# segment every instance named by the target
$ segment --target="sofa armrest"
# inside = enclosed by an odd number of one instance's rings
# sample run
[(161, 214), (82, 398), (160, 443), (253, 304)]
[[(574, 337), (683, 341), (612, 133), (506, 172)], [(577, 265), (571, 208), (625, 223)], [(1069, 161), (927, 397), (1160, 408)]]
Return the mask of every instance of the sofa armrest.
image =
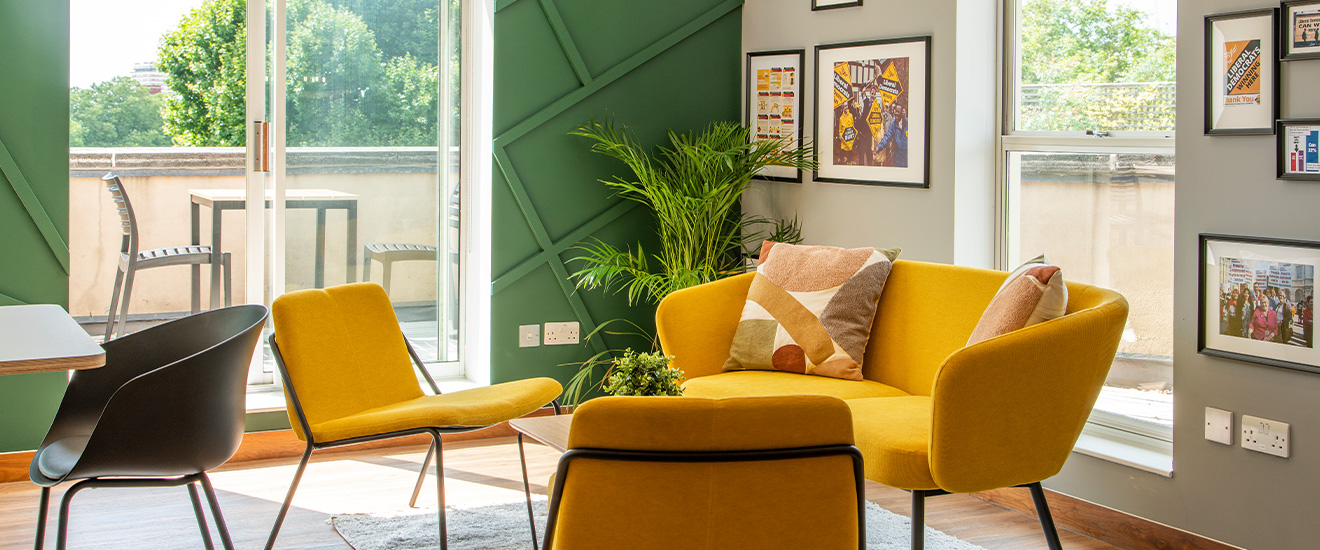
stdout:
[(1090, 306), (1065, 316), (962, 348), (948, 357), (938, 371), (932, 388), (933, 406), (930, 458), (933, 478), (940, 487), (951, 492), (971, 492), (1035, 482), (1056, 475), (1066, 461), (1098, 397), (1119, 344), (1128, 311), (1127, 301), (1116, 292), (1088, 286), (1070, 302)]
[(720, 373), (728, 357), (732, 341), (743, 310), (754, 273), (748, 273), (700, 285), (675, 292), (663, 299), (657, 308), (656, 319), (657, 331), (664, 353), (674, 357), (672, 365), (683, 372), (687, 379)]

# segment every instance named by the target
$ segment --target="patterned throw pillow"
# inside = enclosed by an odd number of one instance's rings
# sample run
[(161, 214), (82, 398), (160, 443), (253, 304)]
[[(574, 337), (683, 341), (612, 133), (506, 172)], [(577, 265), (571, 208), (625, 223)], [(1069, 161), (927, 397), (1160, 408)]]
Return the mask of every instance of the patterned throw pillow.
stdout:
[(970, 345), (1048, 320), (1060, 317), (1065, 314), (1068, 300), (1067, 288), (1060, 268), (1050, 264), (1043, 254), (1021, 265), (1009, 275), (983, 314), (968, 341)]
[(869, 248), (847, 249), (824, 246), (803, 246), (766, 242), (762, 249), (761, 260), (748, 292), (747, 301), (724, 370), (774, 370), (856, 380), (862, 380), (861, 363), (878, 302), (898, 249), (881, 251)]

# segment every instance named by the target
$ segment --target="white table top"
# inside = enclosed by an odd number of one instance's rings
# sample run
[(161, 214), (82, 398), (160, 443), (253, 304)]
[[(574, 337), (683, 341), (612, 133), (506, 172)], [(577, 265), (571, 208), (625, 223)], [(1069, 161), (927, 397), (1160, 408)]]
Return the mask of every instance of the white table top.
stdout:
[(14, 374), (95, 368), (105, 365), (105, 352), (93, 339), (60, 305), (41, 304), (41, 305), (0, 306), (0, 374)]
[[(286, 200), (356, 200), (358, 195), (327, 189), (285, 189)], [(190, 189), (191, 197), (212, 201), (230, 201), (235, 200), (242, 201), (246, 200), (247, 193), (246, 189)], [(268, 189), (265, 193), (265, 198), (270, 199), (273, 195), (273, 191)]]

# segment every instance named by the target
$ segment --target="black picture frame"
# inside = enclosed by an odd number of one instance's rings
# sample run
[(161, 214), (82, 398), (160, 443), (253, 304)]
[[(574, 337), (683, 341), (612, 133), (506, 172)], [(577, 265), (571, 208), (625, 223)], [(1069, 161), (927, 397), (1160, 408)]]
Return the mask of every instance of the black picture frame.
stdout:
[[(753, 139), (758, 139), (758, 128), (752, 114), (757, 92), (753, 75), (753, 60), (757, 58), (782, 57), (791, 58), (796, 55), (795, 107), (796, 145), (800, 148), (804, 142), (804, 120), (802, 116), (804, 103), (803, 74), (805, 70), (805, 49), (792, 49), (756, 52), (747, 52), (744, 83), (744, 126), (748, 128)], [(800, 169), (792, 168), (794, 176), (757, 174), (754, 179), (779, 182), (802, 183), (802, 173)], [(788, 171), (787, 167), (766, 167), (772, 171)]]
[(1307, 145), (1313, 146), (1320, 156), (1320, 119), (1281, 119), (1276, 122), (1276, 178), (1280, 180), (1301, 181), (1320, 181), (1320, 157), (1313, 164), (1317, 165), (1316, 169), (1311, 171), (1296, 171), (1293, 162), (1298, 162), (1304, 165), (1308, 162), (1305, 158), (1294, 159), (1291, 155), (1298, 150), (1294, 135), (1290, 127), (1305, 126), (1313, 128), (1316, 133), (1312, 140), (1302, 146), (1301, 151), (1304, 155), (1308, 149)]
[[(1316, 30), (1317, 34), (1313, 36), (1312, 44), (1307, 46), (1298, 46), (1295, 27), (1298, 22), (1296, 15), (1304, 15), (1311, 19), (1310, 23), (1315, 24), (1320, 23), (1320, 0), (1292, 0), (1282, 2), (1280, 6), (1279, 48), (1280, 60), (1285, 62), (1314, 59), (1320, 59), (1320, 26)], [(1293, 14), (1294, 10), (1298, 10), (1310, 6), (1309, 13)], [(1298, 47), (1303, 47), (1310, 51), (1296, 52), (1292, 51)]]
[[(1242, 292), (1234, 300), (1231, 290), (1247, 285), (1258, 298), (1262, 296), (1261, 288), (1267, 288), (1274, 283), (1259, 284), (1260, 266), (1269, 266), (1269, 277), (1273, 277), (1275, 265), (1286, 271), (1288, 265), (1294, 267), (1293, 278), (1289, 280), (1289, 289), (1284, 291), (1296, 303), (1314, 305), (1314, 278), (1316, 264), (1320, 264), (1320, 242), (1298, 240), (1200, 233), (1198, 243), (1198, 333), (1197, 350), (1199, 354), (1276, 367), (1320, 374), (1320, 353), (1314, 345), (1314, 315), (1311, 324), (1306, 324), (1301, 308), (1293, 317), (1293, 331), (1288, 343), (1254, 338), (1255, 316), (1252, 324), (1243, 327), (1246, 317), (1240, 308)], [(1250, 283), (1232, 279), (1233, 272), (1244, 272), (1256, 278)], [(1304, 268), (1301, 281), (1309, 281), (1301, 288), (1292, 288), (1299, 268)], [(1207, 297), (1213, 292), (1219, 302), (1210, 309)], [(1298, 336), (1295, 325), (1301, 318), (1302, 334)], [(1232, 315), (1240, 315), (1235, 324)], [(1242, 330), (1241, 334), (1233, 334), (1233, 330)], [(1215, 318), (1206, 317), (1213, 311)], [(1208, 269), (1213, 263), (1218, 269)], [(1226, 272), (1230, 280), (1223, 281)]]
[(820, 5), (821, 0), (812, 0), (811, 11), (821, 11), (841, 8), (854, 7), (859, 7), (863, 4), (862, 0), (846, 0), (842, 2), (832, 3), (828, 3), (824, 5)]
[[(816, 45), (815, 50), (813, 85), (813, 140), (821, 163), (812, 177), (817, 182), (855, 184), (929, 189), (930, 185), (931, 117), (931, 35)], [(847, 166), (834, 164), (835, 133), (833, 116), (821, 118), (823, 101), (833, 102), (835, 93), (822, 93), (821, 82), (822, 74), (829, 75), (832, 83), (835, 75), (833, 70), (822, 69), (822, 55), (828, 52), (854, 50), (856, 55), (869, 56), (869, 61), (900, 59), (896, 57), (880, 57), (879, 53), (892, 47), (896, 53), (918, 53), (922, 59), (915, 63), (908, 57), (907, 84), (920, 83), (922, 87), (921, 94), (907, 94), (904, 115), (907, 121), (903, 136), (906, 142), (905, 167), (872, 166)], [(922, 149), (918, 155), (912, 154), (914, 143)], [(839, 166), (853, 175), (838, 175)], [(914, 108), (911, 101), (920, 98), (921, 106)], [(836, 107), (832, 104), (823, 110), (831, 114)], [(913, 130), (920, 130), (920, 135), (912, 139)], [(911, 165), (913, 159), (921, 163), (917, 168)], [(922, 75), (913, 75), (916, 70), (923, 71)], [(832, 130), (825, 132), (821, 130), (827, 126)], [(843, 54), (844, 60), (851, 56)]]
[[(1204, 19), (1204, 135), (1273, 135), (1275, 130), (1274, 121), (1280, 118), (1280, 80), (1278, 8), (1259, 9), (1207, 15)], [(1260, 49), (1270, 49), (1259, 53), (1261, 73), (1268, 68), (1270, 75), (1260, 75), (1261, 83), (1269, 83), (1271, 89), (1268, 94), (1263, 90), (1257, 94), (1257, 100), (1268, 100), (1270, 104), (1266, 113), (1251, 115), (1264, 123), (1259, 126), (1229, 126), (1216, 124), (1214, 108), (1226, 94), (1217, 94), (1216, 77), (1223, 73), (1215, 63), (1221, 59), (1216, 54), (1214, 29), (1217, 23), (1253, 18), (1269, 18), (1261, 23), (1261, 29), (1267, 30), (1268, 36), (1260, 36)]]

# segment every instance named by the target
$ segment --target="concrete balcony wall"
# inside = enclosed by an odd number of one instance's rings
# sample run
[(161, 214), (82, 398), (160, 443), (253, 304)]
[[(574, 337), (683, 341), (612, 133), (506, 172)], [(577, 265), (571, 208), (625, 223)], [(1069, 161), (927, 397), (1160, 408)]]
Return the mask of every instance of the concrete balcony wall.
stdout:
[[(229, 148), (165, 148), (161, 149), (74, 149), (71, 156), (70, 189), (70, 313), (82, 317), (107, 314), (121, 239), (119, 215), (99, 176), (111, 171), (119, 174), (132, 201), (141, 233), (141, 250), (190, 243), (190, 189), (243, 189), (242, 150)], [(434, 148), (322, 149), (289, 149), (288, 189), (324, 188), (358, 195), (358, 233), (355, 265), (347, 265), (345, 243), (347, 228), (344, 210), (329, 210), (326, 222), (325, 285), (344, 284), (349, 268), (360, 280), (364, 245), (371, 242), (405, 242), (437, 246), (439, 199)], [(190, 268), (183, 266), (138, 271), (130, 311), (136, 315), (188, 311)], [(312, 209), (287, 209), (285, 291), (313, 287), (316, 215)], [(390, 297), (396, 302), (435, 301), (437, 296), (435, 263), (403, 262), (394, 266)], [(244, 274), (250, 259), (245, 248), (246, 236), (243, 210), (226, 210), (222, 215), (222, 250), (232, 253), (235, 303), (243, 302), (246, 291)], [(201, 207), (201, 243), (211, 243), (211, 211)], [(209, 269), (203, 266), (201, 278), (204, 309), (208, 305)], [(373, 280), (380, 282), (380, 264), (372, 265)]]

